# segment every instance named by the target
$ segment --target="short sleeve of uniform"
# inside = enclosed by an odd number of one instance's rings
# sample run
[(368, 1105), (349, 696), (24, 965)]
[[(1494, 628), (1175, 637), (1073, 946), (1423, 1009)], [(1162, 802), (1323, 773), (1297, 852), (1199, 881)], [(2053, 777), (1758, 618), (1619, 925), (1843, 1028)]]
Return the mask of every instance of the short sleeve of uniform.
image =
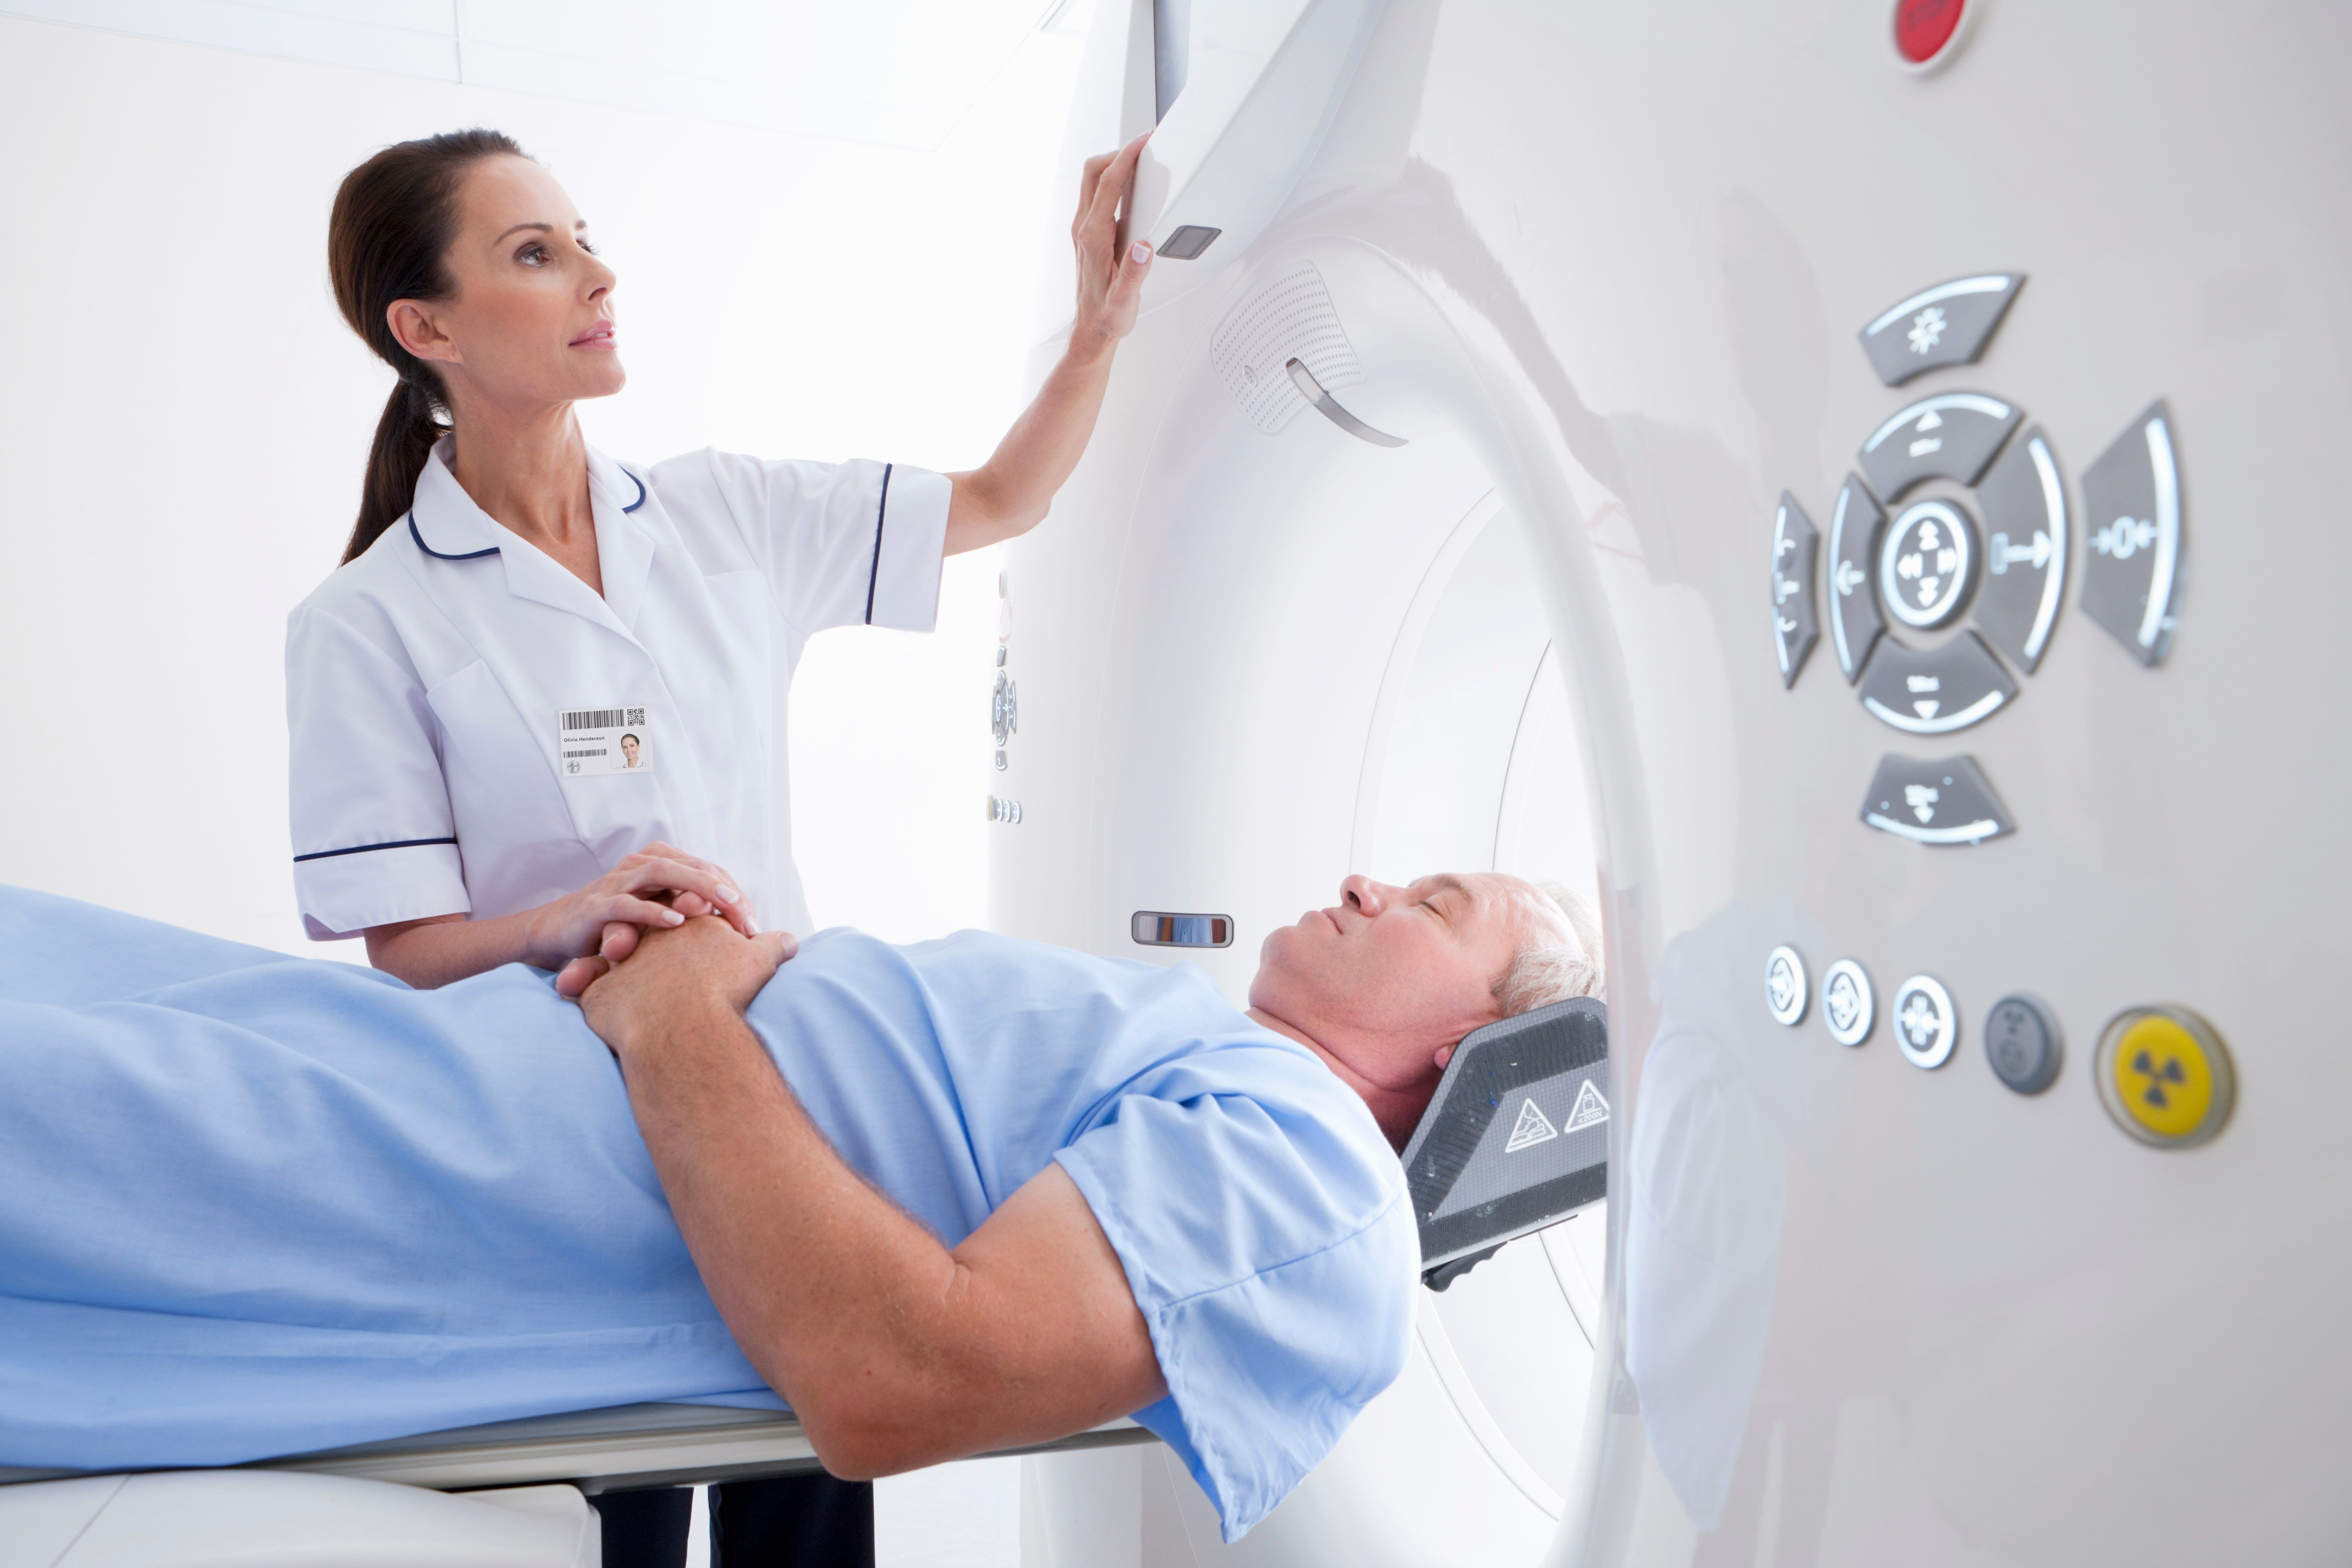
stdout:
[(307, 931), (313, 940), (335, 940), (383, 924), (470, 910), (431, 710), (423, 686), (406, 662), (331, 612), (305, 605), (289, 617), (287, 655), (290, 808), (296, 891)]
[(1136, 1416), (1180, 1454), (1218, 1512), (1228, 1542), (1252, 1528), (1323, 1458), (1360, 1409), (1401, 1373), (1409, 1350), (1419, 1248), (1400, 1163), (1360, 1102), (1324, 1066), (1295, 1048), (1247, 1042), (1186, 1058), (1114, 1100), (1101, 1121), (1057, 1154), (1110, 1239), (1148, 1324), (1170, 1395)]
[(657, 464), (649, 476), (667, 510), (683, 525), (700, 514), (728, 517), (772, 584), (780, 611), (805, 635), (834, 626), (862, 624), (909, 630), (929, 630), (935, 622), (952, 482), (944, 475), (915, 467), (859, 459), (838, 464), (765, 459), (707, 450)]

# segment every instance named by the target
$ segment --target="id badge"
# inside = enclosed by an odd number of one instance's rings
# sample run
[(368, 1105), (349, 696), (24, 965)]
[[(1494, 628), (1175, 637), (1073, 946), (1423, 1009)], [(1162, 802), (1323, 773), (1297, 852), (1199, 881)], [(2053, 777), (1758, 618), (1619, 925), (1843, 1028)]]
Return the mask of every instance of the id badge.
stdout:
[(565, 776), (628, 773), (650, 773), (655, 763), (646, 709), (641, 705), (564, 710), (560, 714), (560, 768)]

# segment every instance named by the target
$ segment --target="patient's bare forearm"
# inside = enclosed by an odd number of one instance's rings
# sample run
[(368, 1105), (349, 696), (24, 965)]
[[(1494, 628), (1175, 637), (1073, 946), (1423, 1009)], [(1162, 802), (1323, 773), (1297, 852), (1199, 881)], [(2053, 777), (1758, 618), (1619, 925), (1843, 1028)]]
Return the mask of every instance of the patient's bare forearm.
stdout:
[(722, 1315), (752, 1362), (800, 1415), (821, 1458), (836, 1475), (867, 1476), (1066, 1435), (1149, 1404), (1164, 1393), (1147, 1332), (1112, 1251), (1068, 1177), (1051, 1165), (953, 1252), (857, 1177), (810, 1121), (749, 1026), (724, 1003), (653, 1009), (616, 1044), (635, 1110), (683, 1234)]

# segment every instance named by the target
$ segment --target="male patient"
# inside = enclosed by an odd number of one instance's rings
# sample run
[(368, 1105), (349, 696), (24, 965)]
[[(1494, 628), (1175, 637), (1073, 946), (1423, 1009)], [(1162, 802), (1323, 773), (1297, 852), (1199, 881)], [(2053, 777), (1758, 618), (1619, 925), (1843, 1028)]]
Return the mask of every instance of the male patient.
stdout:
[(1456, 1041), (1479, 1025), (1598, 986), (1597, 952), (1582, 910), (1513, 878), (1472, 874), (1394, 887), (1350, 877), (1339, 902), (1269, 936), (1244, 1016), (1197, 970), (1099, 958), (975, 931), (899, 949), (847, 931), (747, 940), (712, 918), (655, 935), (610, 973), (566, 972), (563, 990), (519, 965), (428, 993), (352, 966), (288, 959), (39, 894), (0, 890), (0, 1465), (109, 1468), (223, 1463), (453, 1426), (649, 1399), (791, 1405), (829, 1470), (854, 1479), (1063, 1436), (1130, 1411), (1182, 1456), (1234, 1538), (1278, 1503), (1403, 1365), (1419, 1252), (1397, 1157)]

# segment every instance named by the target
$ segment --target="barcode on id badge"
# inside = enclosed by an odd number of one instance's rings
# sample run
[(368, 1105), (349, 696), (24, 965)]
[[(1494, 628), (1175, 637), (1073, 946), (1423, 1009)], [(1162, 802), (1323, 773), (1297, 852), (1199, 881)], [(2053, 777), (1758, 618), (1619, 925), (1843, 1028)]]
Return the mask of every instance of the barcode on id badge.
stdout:
[(642, 708), (614, 708), (567, 711), (562, 716), (561, 728), (567, 731), (600, 730), (617, 725), (643, 725), (646, 721), (646, 710)]
[(652, 772), (653, 742), (647, 709), (642, 706), (618, 705), (559, 710), (560, 769), (565, 777)]

